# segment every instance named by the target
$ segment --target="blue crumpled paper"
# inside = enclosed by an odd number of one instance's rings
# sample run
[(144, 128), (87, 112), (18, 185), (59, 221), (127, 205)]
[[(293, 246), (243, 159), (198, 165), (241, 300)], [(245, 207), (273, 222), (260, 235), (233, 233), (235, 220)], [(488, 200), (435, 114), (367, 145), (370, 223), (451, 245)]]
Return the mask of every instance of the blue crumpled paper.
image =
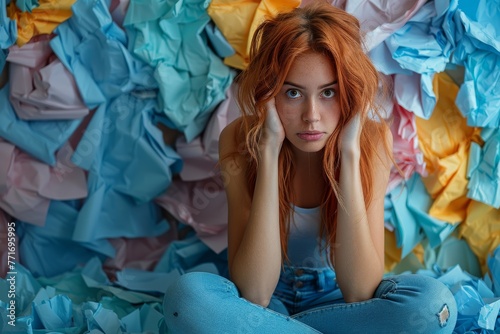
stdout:
[(397, 246), (402, 248), (402, 258), (409, 254), (417, 244), (425, 238), (428, 239), (430, 246), (434, 248), (439, 245), (454, 231), (458, 224), (451, 224), (432, 217), (428, 213), (432, 200), (428, 194), (422, 182), (420, 174), (414, 173), (410, 179), (404, 184), (399, 185), (386, 195), (384, 207), (385, 209), (385, 221), (394, 227), (396, 235)]
[[(158, 266), (154, 272), (145, 271), (129, 268), (117, 273), (117, 280), (112, 283), (104, 271), (100, 258), (94, 257), (87, 261), (85, 265), (51, 278), (43, 277), (35, 278), (24, 266), (17, 264), (16, 284), (19, 289), (16, 296), (17, 314), (17, 328), (19, 333), (32, 333), (53, 331), (59, 333), (80, 333), (84, 331), (90, 333), (165, 333), (162, 309), (163, 294), (169, 283), (176, 279), (182, 272), (203, 271), (219, 273), (218, 267), (227, 268), (226, 258), (213, 252), (194, 235), (180, 242), (167, 257), (171, 260)], [(9, 329), (4, 321), (7, 309), (6, 302), (0, 302), (0, 329)], [(4, 279), (0, 279), (0, 296), (6, 296), (8, 289), (8, 282)], [(209, 262), (215, 259), (219, 264)]]
[(23, 12), (33, 12), (31, 11), (39, 6), (39, 1), (37, 0), (16, 0), (16, 7)]
[(155, 126), (154, 122), (157, 105), (154, 91), (152, 95), (139, 93), (124, 94), (114, 100), (108, 105), (103, 105), (94, 113), (90, 122), (71, 159), (75, 164), (104, 180), (108, 184), (117, 192), (131, 196), (137, 203), (146, 203), (163, 193), (170, 184), (173, 174), (178, 173), (182, 167), (182, 160), (172, 147), (165, 144), (161, 130)]
[(148, 95), (142, 98), (142, 93), (123, 94), (108, 105), (104, 103), (94, 114), (71, 159), (73, 163), (88, 171), (88, 184), (89, 194), (79, 213), (74, 232), (74, 240), (89, 242), (104, 238), (157, 236), (167, 231), (169, 224), (163, 217), (161, 209), (153, 200), (167, 189), (174, 173), (178, 173), (182, 165), (181, 159), (173, 149), (164, 143), (161, 131), (152, 122), (155, 111), (156, 99)]
[[(164, 143), (161, 131), (153, 123), (156, 107), (155, 94), (142, 97), (143, 91), (115, 98), (110, 105), (104, 104), (94, 113), (71, 159), (77, 165), (88, 171), (88, 196), (83, 203), (52, 201), (47, 217), (46, 227), (41, 228), (25, 224), (24, 233), (19, 246), (25, 250), (23, 260), (35, 274), (51, 276), (73, 268), (77, 264), (84, 263), (97, 253), (113, 258), (115, 251), (106, 238), (158, 236), (166, 232), (170, 226), (163, 216), (161, 207), (152, 200), (167, 189), (170, 184), (173, 174), (179, 172), (182, 164), (181, 159), (175, 151)], [(67, 253), (56, 263), (50, 260), (61, 253)], [(63, 169), (65, 173), (71, 173), (71, 167)]]
[[(171, 123), (171, 127), (184, 133), (189, 142), (202, 132), (208, 122), (210, 115), (221, 101), (225, 100), (225, 92), (231, 84), (233, 79), (233, 74), (230, 70), (209, 46), (206, 27), (210, 20), (206, 10), (209, 2), (201, 0), (187, 2), (179, 1), (158, 3), (153, 6), (139, 1), (131, 1), (124, 23), (130, 40), (129, 47), (135, 55), (156, 69), (154, 75), (158, 83), (160, 92), (158, 98), (160, 111), (164, 113)], [(217, 35), (210, 35), (212, 39)]]
[(2, 73), (3, 69), (5, 65), (8, 54), (8, 50), (0, 49), (0, 76)]
[(50, 287), (40, 289), (32, 303), (33, 311), (33, 327), (38, 328), (43, 328), (51, 330), (56, 330), (59, 328), (63, 328), (72, 327), (72, 302), (66, 295), (55, 295), (55, 289)]
[(458, 226), (458, 222), (453, 224), (434, 218), (428, 213), (433, 201), (429, 195), (422, 181), (422, 177), (416, 173), (408, 182), (409, 192), (411, 195), (408, 199), (407, 205), (422, 228), (429, 242), (431, 247), (435, 247), (442, 243)]
[(10, 85), (6, 84), (0, 91), (0, 104), (2, 108), (0, 115), (0, 137), (4, 138), (19, 148), (46, 163), (53, 166), (56, 164), (56, 152), (68, 139), (80, 124), (81, 120), (39, 121), (26, 121), (18, 118), (9, 100), (9, 89)]
[(11, 1), (0, 0), (0, 49), (6, 49), (15, 43), (17, 39), (17, 27), (16, 22), (10, 19), (7, 15), (7, 4)]
[(479, 0), (474, 2), (466, 1), (459, 1), (458, 5), (457, 12), (454, 18), (457, 26), (457, 31), (456, 40), (460, 40), (457, 44), (457, 49), (453, 56), (453, 60), (456, 64), (464, 60), (468, 53), (474, 48), (494, 53), (500, 53), (500, 39), (497, 37), (500, 36), (500, 0)]
[(207, 35), (208, 41), (215, 52), (220, 58), (225, 58), (231, 56), (236, 53), (234, 49), (225, 38), (222, 33), (216, 25), (211, 21), (205, 26), (205, 31)]
[(494, 330), (498, 315), (498, 300), (492, 300), (494, 296), (490, 289), (480, 279), (474, 278), (469, 281), (461, 281), (454, 284), (451, 288), (458, 306), (458, 314), (457, 323), (453, 333), (469, 333), (470, 331), (485, 330)]
[(462, 271), (468, 274), (464, 276), (468, 281), (470, 276), (480, 277), (482, 275), (481, 268), (478, 257), (474, 253), (466, 241), (457, 236), (458, 233), (451, 233), (438, 247), (431, 247), (429, 241), (425, 238), (420, 244), (421, 248), (416, 248), (415, 251), (409, 254), (399, 262), (396, 265), (387, 275), (408, 272), (415, 272), (426, 273), (431, 276), (442, 275), (450, 270), (455, 270), (459, 267)]
[[(440, 0), (426, 3), (404, 26), (389, 37), (380, 45), (369, 53), (378, 70), (385, 74), (396, 74), (404, 77), (412, 74), (421, 76), (420, 87), (401, 85), (397, 98), (399, 104), (423, 118), (428, 119), (435, 105), (435, 98), (432, 92), (432, 73), (444, 71), (450, 63), (465, 65), (465, 78), (455, 102), (467, 120), (469, 126), (496, 127), (500, 126), (500, 70), (498, 70), (500, 62), (500, 45), (498, 37), (500, 33), (500, 4), (498, 0), (490, 1), (464, 2)], [(420, 91), (421, 101), (413, 101), (409, 95), (415, 95), (415, 91)], [(400, 81), (413, 81), (408, 78)]]
[(456, 25), (453, 18), (458, 2), (457, 0), (439, 0), (426, 3), (404, 26), (389, 37), (381, 44), (372, 50), (370, 54), (377, 68), (385, 74), (397, 74), (395, 81), (396, 96), (398, 103), (406, 109), (413, 112), (418, 116), (425, 119), (429, 119), (436, 104), (436, 98), (432, 88), (432, 81), (434, 73), (445, 71), (455, 44), (455, 35)]
[(456, 236), (457, 233), (453, 233), (438, 246), (433, 248), (428, 242), (425, 248), (424, 259), (426, 268), (430, 269), (437, 265), (439, 268), (446, 269), (458, 266), (464, 271), (473, 276), (479, 277), (482, 275), (479, 261), (476, 255), (475, 255), (466, 241)]
[(183, 274), (197, 268), (201, 271), (216, 273), (225, 277), (229, 276), (228, 271), (227, 254), (226, 250), (218, 254), (212, 250), (195, 235), (186, 238), (182, 240), (178, 240), (171, 243), (164, 254), (155, 267), (154, 272), (167, 273), (177, 270), (179, 273)]
[(133, 197), (123, 194), (113, 189), (111, 184), (108, 184), (98, 176), (94, 174), (89, 174), (88, 184), (89, 186), (89, 195), (86, 200), (79, 213), (73, 235), (73, 240), (80, 242), (86, 243), (109, 238), (128, 237), (128, 238), (141, 237), (158, 236), (166, 232), (169, 228), (169, 224), (163, 216), (160, 208), (153, 202), (141, 203), (137, 203)]
[(160, 298), (115, 287), (105, 278), (100, 260), (92, 259), (85, 267), (68, 272), (63, 275), (51, 279), (45, 278), (35, 279), (28, 270), (18, 263), (16, 267), (16, 300), (17, 310), (15, 327), (5, 322), (7, 313), (6, 295), (7, 283), (6, 279), (0, 279), (0, 316), (0, 333), (7, 333), (103, 333), (107, 334), (124, 333), (165, 333), (161, 302)]
[(460, 1), (455, 18), (458, 27), (457, 34), (458, 43), (452, 58), (452, 62), (465, 66), (465, 77), (456, 100), (457, 105), (467, 120), (469, 126), (490, 127), (500, 127), (500, 71), (499, 67), (500, 61), (500, 0), (479, 0), (474, 2)]
[[(84, 243), (78, 242), (73, 239), (73, 235), (78, 215), (78, 211), (81, 205), (76, 201), (52, 201), (47, 216), (45, 226), (41, 227), (29, 223), (17, 222), (19, 241), (19, 247), (22, 263), (29, 268), (32, 274), (36, 276), (41, 276), (52, 277), (72, 270), (81, 263), (85, 263), (90, 259), (100, 254), (102, 256), (114, 256), (115, 250), (107, 240), (99, 240)], [(52, 261), (55, 257), (59, 261)]]
[(401, 257), (403, 258), (407, 256), (421, 240), (425, 237), (423, 231), (417, 221), (409, 210), (407, 205), (408, 197), (408, 192), (407, 188), (399, 184), (398, 186), (385, 196), (385, 221), (394, 227), (396, 238), (398, 248), (402, 248), (402, 252)]
[(442, 27), (451, 28), (453, 16), (458, 4), (458, 0), (439, 0), (428, 2), (418, 10), (416, 14), (400, 29), (384, 41), (393, 57), (403, 68), (419, 73), (443, 72), (449, 60), (455, 42), (449, 39), (454, 37), (453, 32)]
[(149, 66), (132, 55), (127, 49), (127, 35), (112, 19), (107, 6), (104, 0), (78, 0), (72, 7), (73, 14), (71, 18), (59, 25), (54, 32), (56, 36), (51, 40), (50, 44), (54, 52), (69, 71), (73, 74), (82, 97), (86, 105), (91, 109), (124, 93), (143, 88), (147, 89), (156, 88), (157, 85), (153, 77), (153, 69)]
[(464, 62), (465, 68), (465, 72), (464, 81), (460, 88), (455, 103), (466, 119), (469, 126), (500, 128), (500, 53), (496, 53), (480, 50), (475, 50), (469, 54)]
[(482, 148), (476, 142), (471, 144), (467, 176), (469, 179), (467, 197), (489, 205), (497, 209), (500, 209), (500, 129), (484, 128), (481, 133), (481, 137), (485, 142)]
[(500, 247), (497, 247), (491, 256), (489, 256), (487, 262), (490, 272), (493, 289), (495, 296), (500, 297)]

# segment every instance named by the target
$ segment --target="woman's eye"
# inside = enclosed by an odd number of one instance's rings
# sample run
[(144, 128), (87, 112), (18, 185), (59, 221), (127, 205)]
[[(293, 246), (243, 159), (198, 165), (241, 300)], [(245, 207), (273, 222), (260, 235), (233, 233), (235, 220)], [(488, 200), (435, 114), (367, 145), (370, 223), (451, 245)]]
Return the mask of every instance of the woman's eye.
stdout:
[(294, 89), (291, 89), (287, 91), (286, 94), (289, 98), (295, 99), (301, 96), (300, 92), (298, 90)]
[(332, 89), (327, 89), (323, 91), (323, 96), (327, 98), (331, 98), (335, 96), (335, 91)]

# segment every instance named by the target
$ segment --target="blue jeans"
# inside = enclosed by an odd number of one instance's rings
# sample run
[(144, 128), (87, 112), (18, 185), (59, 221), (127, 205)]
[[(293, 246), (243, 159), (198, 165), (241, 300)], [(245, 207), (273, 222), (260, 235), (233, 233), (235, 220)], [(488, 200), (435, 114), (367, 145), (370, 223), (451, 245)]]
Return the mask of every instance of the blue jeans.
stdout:
[(457, 319), (457, 309), (455, 300), (450, 290), (442, 283), (432, 278), (422, 275), (400, 275), (384, 278), (378, 287), (372, 299), (355, 303), (345, 303), (335, 280), (335, 272), (329, 268), (297, 268), (285, 266), (269, 307), (267, 308), (254, 304), (241, 297), (236, 287), (230, 280), (217, 275), (206, 273), (189, 273), (182, 276), (167, 289), (164, 301), (164, 309), (165, 321), (170, 333), (203, 333), (223, 334), (228, 333), (298, 333), (441, 333), (452, 333)]

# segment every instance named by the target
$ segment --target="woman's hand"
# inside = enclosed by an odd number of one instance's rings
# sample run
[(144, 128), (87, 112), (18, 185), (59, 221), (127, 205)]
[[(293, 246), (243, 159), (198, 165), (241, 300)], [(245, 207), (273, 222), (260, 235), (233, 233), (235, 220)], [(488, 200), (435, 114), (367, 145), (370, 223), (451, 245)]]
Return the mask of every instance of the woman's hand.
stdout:
[(350, 121), (343, 130), (341, 137), (341, 151), (351, 150), (350, 151), (354, 150), (359, 151), (362, 126), (361, 123), (361, 114), (357, 113)]
[(261, 149), (267, 148), (276, 149), (278, 153), (281, 148), (281, 146), (285, 137), (285, 132), (283, 127), (275, 105), (275, 99), (273, 98), (266, 103), (266, 118), (265, 123), (262, 134), (261, 145)]

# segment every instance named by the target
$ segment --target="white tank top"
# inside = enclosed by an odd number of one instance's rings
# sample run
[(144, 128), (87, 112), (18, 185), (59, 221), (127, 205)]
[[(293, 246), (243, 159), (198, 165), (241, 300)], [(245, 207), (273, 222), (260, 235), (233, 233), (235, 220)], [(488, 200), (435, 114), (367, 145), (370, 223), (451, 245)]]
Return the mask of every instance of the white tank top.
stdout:
[(324, 247), (324, 242), (321, 246), (319, 243), (320, 237), (320, 230), (321, 216), (320, 207), (312, 208), (301, 208), (293, 205), (294, 212), (291, 217), (288, 244), (288, 256), (291, 266), (315, 268), (328, 266), (328, 251), (321, 252), (321, 247)]

